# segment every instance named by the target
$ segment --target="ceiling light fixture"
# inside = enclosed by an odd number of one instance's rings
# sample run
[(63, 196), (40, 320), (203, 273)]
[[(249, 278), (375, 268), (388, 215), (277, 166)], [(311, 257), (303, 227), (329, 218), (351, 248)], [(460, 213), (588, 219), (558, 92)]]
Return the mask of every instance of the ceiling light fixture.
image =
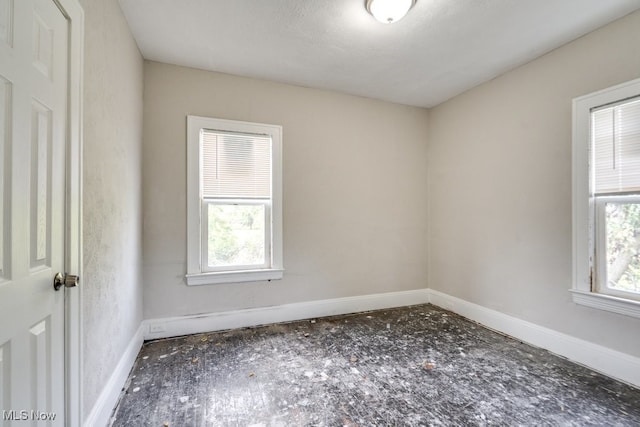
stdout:
[(366, 10), (378, 21), (386, 24), (395, 22), (403, 18), (411, 8), (415, 4), (416, 0), (366, 0)]

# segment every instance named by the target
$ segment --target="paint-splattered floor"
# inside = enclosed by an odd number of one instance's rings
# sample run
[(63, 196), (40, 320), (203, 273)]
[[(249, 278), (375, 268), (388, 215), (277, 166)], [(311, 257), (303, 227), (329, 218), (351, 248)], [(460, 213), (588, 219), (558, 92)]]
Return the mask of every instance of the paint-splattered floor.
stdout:
[(640, 390), (615, 381), (539, 349), (495, 333), (452, 313), (430, 305), (410, 307), (154, 341), (143, 346), (114, 416), (113, 426), (450, 426), (489, 425), (616, 426), (640, 426)]

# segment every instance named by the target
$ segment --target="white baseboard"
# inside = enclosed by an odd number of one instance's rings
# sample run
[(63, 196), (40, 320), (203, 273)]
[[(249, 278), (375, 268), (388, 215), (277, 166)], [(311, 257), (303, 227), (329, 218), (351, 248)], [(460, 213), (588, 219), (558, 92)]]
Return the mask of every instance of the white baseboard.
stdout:
[(111, 416), (120, 396), (122, 389), (125, 384), (129, 374), (143, 343), (144, 337), (144, 329), (142, 323), (129, 343), (112, 374), (99, 396), (89, 415), (87, 417), (83, 425), (86, 427), (103, 426), (109, 425)]
[(568, 359), (611, 377), (640, 388), (640, 358), (623, 353), (540, 326), (473, 303), (433, 290), (428, 290), (430, 303), (454, 312), (462, 316), (477, 322), (489, 328), (503, 333), (535, 346), (543, 348)]
[(274, 306), (189, 316), (149, 319), (143, 322), (145, 339), (157, 339), (199, 333), (291, 321), (389, 308), (420, 304), (429, 302), (429, 292), (425, 289), (378, 294), (296, 303)]

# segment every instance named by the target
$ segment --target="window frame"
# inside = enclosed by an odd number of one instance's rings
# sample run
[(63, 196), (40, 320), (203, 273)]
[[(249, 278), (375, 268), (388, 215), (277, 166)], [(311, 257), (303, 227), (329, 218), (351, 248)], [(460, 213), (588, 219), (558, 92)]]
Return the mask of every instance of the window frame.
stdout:
[[(265, 124), (188, 115), (187, 120), (187, 268), (186, 281), (187, 285), (200, 285), (278, 280), (283, 278), (282, 194), (282, 127), (278, 125)], [(228, 268), (207, 268), (205, 261), (205, 235), (207, 231), (203, 217), (206, 208), (210, 202), (233, 201), (232, 199), (219, 200), (204, 199), (202, 195), (201, 182), (201, 148), (200, 133), (202, 129), (225, 132), (265, 135), (271, 136), (272, 146), (271, 197), (270, 202), (263, 199), (250, 202), (246, 199), (238, 200), (240, 204), (254, 203), (263, 204), (271, 209), (266, 209), (265, 233), (267, 240), (265, 251), (266, 265), (256, 266), (232, 266)]]
[(271, 221), (271, 199), (219, 199), (201, 198), (201, 218), (208, 218), (208, 209), (210, 205), (225, 205), (248, 206), (264, 206), (264, 219), (265, 227), (264, 234), (265, 252), (264, 256), (265, 262), (262, 264), (224, 266), (212, 267), (208, 265), (208, 227), (201, 227), (201, 264), (203, 273), (210, 272), (231, 271), (263, 269), (270, 268), (271, 252), (271, 228), (269, 225)]
[[(603, 227), (596, 227), (596, 198), (592, 192), (591, 147), (591, 112), (596, 108), (640, 96), (640, 78), (573, 99), (572, 143), (572, 285), (570, 291), (574, 302), (578, 304), (639, 318), (640, 318), (640, 301), (629, 298), (622, 293), (602, 293), (597, 283), (598, 268), (597, 264), (599, 257), (595, 256), (602, 239), (595, 234)], [(603, 200), (606, 196), (600, 196)]]
[[(595, 237), (594, 250), (595, 254), (606, 254), (607, 250), (607, 238), (606, 207), (607, 203), (632, 203), (636, 204), (640, 203), (640, 194), (626, 194), (622, 195), (603, 195), (594, 197), (595, 209)], [(606, 256), (594, 256), (595, 264), (595, 276), (593, 285), (597, 293), (638, 301), (640, 298), (640, 294), (616, 289), (609, 288), (606, 284), (608, 277), (607, 260)]]

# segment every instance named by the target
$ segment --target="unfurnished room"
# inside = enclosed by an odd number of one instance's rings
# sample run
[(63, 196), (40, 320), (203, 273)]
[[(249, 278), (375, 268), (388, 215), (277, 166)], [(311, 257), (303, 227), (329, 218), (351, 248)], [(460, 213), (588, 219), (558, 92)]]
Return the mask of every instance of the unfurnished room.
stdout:
[(263, 426), (640, 426), (640, 0), (0, 0), (0, 405), (2, 426)]

